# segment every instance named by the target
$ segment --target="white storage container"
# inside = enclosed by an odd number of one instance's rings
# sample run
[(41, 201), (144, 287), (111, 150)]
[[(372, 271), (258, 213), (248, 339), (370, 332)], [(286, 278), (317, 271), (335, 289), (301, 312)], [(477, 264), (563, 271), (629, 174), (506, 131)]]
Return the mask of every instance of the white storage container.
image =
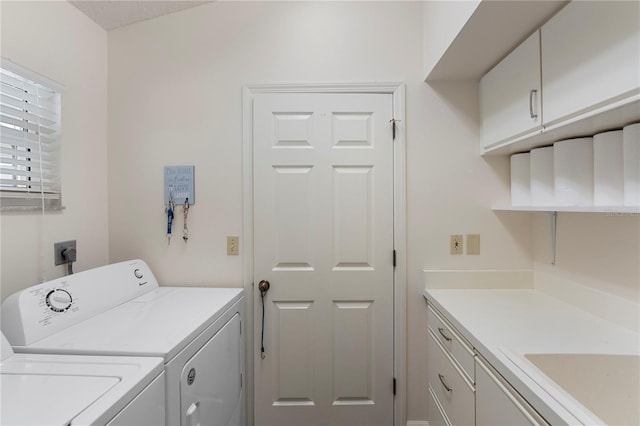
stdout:
[(554, 148), (551, 146), (531, 150), (530, 155), (530, 179), (531, 201), (531, 206), (551, 206), (555, 204), (554, 185)]
[(593, 137), (570, 139), (557, 142), (554, 145), (554, 182), (555, 204), (559, 206), (593, 206)]
[(594, 135), (593, 141), (594, 145), (594, 205), (599, 206), (621, 206), (624, 202), (623, 150), (623, 134), (621, 130), (606, 132)]
[(514, 206), (526, 206), (530, 205), (530, 153), (513, 154), (510, 159), (511, 161), (511, 204)]
[(624, 187), (624, 205), (631, 206), (636, 206), (640, 205), (640, 123), (637, 123), (623, 127), (623, 165)]

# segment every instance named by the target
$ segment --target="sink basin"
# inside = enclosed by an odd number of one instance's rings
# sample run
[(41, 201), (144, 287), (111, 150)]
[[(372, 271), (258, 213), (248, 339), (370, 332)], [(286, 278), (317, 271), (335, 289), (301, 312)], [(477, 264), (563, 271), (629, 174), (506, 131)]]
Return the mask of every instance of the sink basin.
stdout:
[[(601, 354), (579, 353), (527, 353), (516, 356), (521, 360), (517, 361), (512, 353), (505, 352), (524, 372), (558, 402), (571, 412), (582, 411), (576, 402), (606, 425), (640, 425), (640, 354)], [(591, 416), (577, 415), (587, 425), (593, 422)]]

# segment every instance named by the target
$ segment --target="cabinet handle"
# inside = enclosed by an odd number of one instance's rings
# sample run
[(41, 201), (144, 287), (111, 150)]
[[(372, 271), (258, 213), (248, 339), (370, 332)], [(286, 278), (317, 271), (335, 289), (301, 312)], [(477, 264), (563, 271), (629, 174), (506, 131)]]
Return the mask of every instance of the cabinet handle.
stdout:
[(438, 330), (441, 335), (446, 341), (450, 342), (452, 339), (452, 338), (447, 336), (444, 332), (444, 329), (440, 327), (438, 327)]
[(530, 92), (529, 97), (530, 117), (535, 120), (536, 118), (537, 120), (538, 116), (537, 114), (534, 114), (533, 107), (533, 100), (534, 96), (537, 92), (537, 90), (535, 89), (531, 89)]
[(438, 374), (439, 378), (441, 382), (441, 383), (447, 392), (451, 392), (452, 390), (453, 389), (449, 387), (444, 380), (444, 376), (442, 374)]

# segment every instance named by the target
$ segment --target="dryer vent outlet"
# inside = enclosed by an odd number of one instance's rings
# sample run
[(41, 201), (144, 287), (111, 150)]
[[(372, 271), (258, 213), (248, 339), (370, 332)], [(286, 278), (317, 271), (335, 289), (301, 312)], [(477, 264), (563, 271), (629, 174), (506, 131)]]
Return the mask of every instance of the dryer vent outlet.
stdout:
[(77, 253), (76, 248), (76, 240), (70, 240), (68, 241), (58, 242), (54, 243), (54, 263), (56, 266), (66, 264), (70, 262), (75, 262)]

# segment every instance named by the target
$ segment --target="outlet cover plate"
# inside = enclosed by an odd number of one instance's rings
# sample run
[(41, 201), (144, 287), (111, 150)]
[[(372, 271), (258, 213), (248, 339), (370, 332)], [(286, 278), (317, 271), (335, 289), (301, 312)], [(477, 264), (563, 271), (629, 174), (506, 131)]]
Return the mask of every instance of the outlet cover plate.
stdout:
[(68, 241), (58, 242), (54, 243), (54, 262), (55, 266), (62, 265), (68, 262), (63, 258), (62, 253), (65, 249), (76, 249), (76, 240), (70, 240)]

